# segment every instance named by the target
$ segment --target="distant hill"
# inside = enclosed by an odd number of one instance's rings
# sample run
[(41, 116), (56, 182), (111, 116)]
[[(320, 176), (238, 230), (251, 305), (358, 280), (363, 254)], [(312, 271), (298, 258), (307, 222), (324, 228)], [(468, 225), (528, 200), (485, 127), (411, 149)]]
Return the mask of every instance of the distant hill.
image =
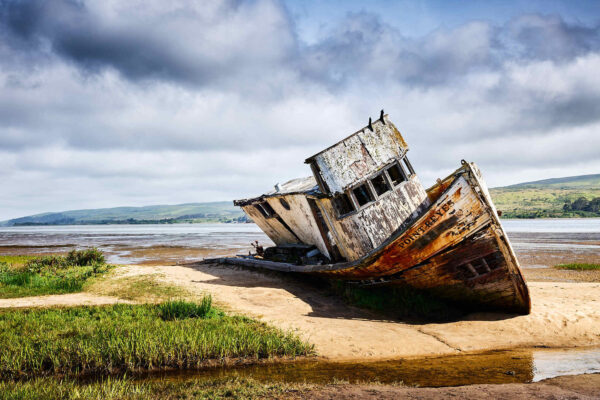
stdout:
[(124, 224), (197, 222), (245, 222), (244, 213), (237, 207), (233, 206), (232, 202), (225, 202), (191, 203), (175, 205), (159, 205), (139, 207), (122, 207), (95, 209), (76, 210), (32, 215), (0, 222), (4, 226), (45, 225), (90, 224)]
[(548, 179), (530, 182), (525, 182), (504, 187), (506, 188), (549, 188), (572, 189), (600, 189), (600, 174), (595, 174), (591, 175), (587, 175), (568, 177)]
[(492, 188), (490, 191), (497, 209), (503, 212), (503, 218), (534, 218), (587, 217), (600, 217), (600, 174), (578, 176), (548, 179), (530, 182), (525, 182), (504, 187)]
[[(498, 210), (502, 211), (502, 218), (538, 218), (561, 217), (600, 217), (600, 174), (548, 179), (511, 185), (505, 187), (491, 188), (490, 192)], [(0, 222), (0, 226), (44, 225), (91, 224), (121, 224), (207, 222), (245, 222), (246, 218), (243, 212), (231, 202), (191, 203), (175, 205), (159, 205), (140, 207), (121, 207), (97, 209), (76, 210), (32, 215)]]

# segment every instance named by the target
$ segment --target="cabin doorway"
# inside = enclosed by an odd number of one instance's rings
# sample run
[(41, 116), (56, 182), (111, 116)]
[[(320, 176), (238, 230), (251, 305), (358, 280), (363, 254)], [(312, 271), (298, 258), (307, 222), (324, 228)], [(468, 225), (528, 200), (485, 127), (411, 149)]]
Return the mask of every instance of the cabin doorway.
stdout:
[(336, 262), (343, 261), (343, 257), (342, 257), (336, 244), (332, 242), (331, 234), (320, 210), (315, 200), (309, 198), (307, 200), (311, 209), (314, 218), (316, 222), (321, 235), (323, 241), (329, 253), (332, 262)]

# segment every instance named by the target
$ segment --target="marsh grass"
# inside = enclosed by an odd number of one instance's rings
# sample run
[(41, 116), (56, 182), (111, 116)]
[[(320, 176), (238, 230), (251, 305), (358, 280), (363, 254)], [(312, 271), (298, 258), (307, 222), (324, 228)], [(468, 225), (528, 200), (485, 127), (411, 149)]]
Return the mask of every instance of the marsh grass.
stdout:
[(466, 312), (426, 292), (417, 290), (407, 286), (367, 288), (341, 281), (332, 281), (331, 286), (334, 292), (339, 295), (349, 304), (383, 313), (399, 319), (405, 318), (421, 320), (449, 321), (462, 317)]
[(600, 264), (586, 263), (569, 263), (567, 264), (560, 264), (555, 266), (555, 268), (559, 269), (568, 270), (585, 271), (596, 270), (600, 270)]
[(58, 399), (74, 399), (89, 400), (104, 399), (108, 400), (167, 399), (209, 399), (224, 398), (233, 399), (298, 398), (305, 392), (315, 387), (315, 385), (300, 383), (263, 383), (250, 378), (221, 378), (200, 380), (192, 379), (181, 381), (173, 381), (161, 380), (140, 382), (127, 377), (114, 378), (109, 377), (96, 382), (85, 383), (70, 379), (42, 378), (27, 381), (7, 382), (0, 382), (0, 400), (12, 400), (39, 399), (43, 400)]
[(200, 304), (183, 300), (172, 300), (159, 304), (158, 306), (161, 318), (166, 321), (190, 318), (203, 318), (209, 315), (210, 312), (214, 313), (217, 311), (212, 306), (212, 297), (209, 295), (202, 298)]
[(0, 264), (3, 263), (7, 264), (13, 268), (17, 268), (21, 267), (26, 263), (31, 260), (40, 257), (33, 255), (0, 255)]
[(85, 250), (73, 250), (66, 256), (60, 256), (54, 255), (29, 258), (21, 258), (13, 256), (9, 262), (0, 260), (0, 298), (11, 298), (40, 295), (70, 293), (82, 291), (85, 283), (89, 278), (104, 274), (112, 267), (105, 264), (103, 254), (98, 250), (94, 248)]
[[(8, 378), (57, 374), (104, 373), (135, 371), (165, 368), (196, 368), (206, 365), (207, 361), (237, 358), (260, 359), (278, 356), (295, 356), (312, 354), (313, 347), (293, 335), (246, 317), (238, 316), (228, 316), (211, 306), (203, 317), (198, 316), (163, 320), (164, 306), (156, 304), (134, 305), (119, 304), (110, 306), (15, 310), (0, 311), (0, 376)], [(186, 307), (179, 305), (171, 309), (172, 314), (185, 313)], [(207, 301), (197, 306), (204, 309), (211, 304)]]

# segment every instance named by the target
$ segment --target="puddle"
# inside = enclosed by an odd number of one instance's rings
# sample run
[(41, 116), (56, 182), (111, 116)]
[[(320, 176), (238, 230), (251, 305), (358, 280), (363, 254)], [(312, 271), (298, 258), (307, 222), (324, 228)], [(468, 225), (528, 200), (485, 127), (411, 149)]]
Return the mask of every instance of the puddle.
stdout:
[(223, 378), (251, 378), (263, 382), (303, 382), (317, 384), (325, 384), (337, 382), (360, 383), (368, 382), (391, 383), (401, 382), (407, 385), (426, 387), (454, 386), (476, 384), (528, 383), (558, 376), (600, 372), (600, 348), (570, 350), (526, 350), (498, 351), (472, 355), (446, 356), (442, 357), (371, 362), (345, 362), (305, 361), (280, 364), (233, 367), (221, 367), (189, 371), (177, 371), (150, 374), (138, 378), (143, 379), (162, 379), (178, 381)]

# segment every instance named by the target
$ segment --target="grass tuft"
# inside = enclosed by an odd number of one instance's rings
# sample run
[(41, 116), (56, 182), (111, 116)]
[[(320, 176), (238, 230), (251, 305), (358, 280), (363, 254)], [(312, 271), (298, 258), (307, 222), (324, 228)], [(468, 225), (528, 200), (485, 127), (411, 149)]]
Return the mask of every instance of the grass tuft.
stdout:
[(104, 264), (104, 257), (98, 249), (93, 248), (85, 250), (73, 250), (66, 256), (58, 256), (54, 255), (30, 258), (23, 263), (9, 263), (0, 261), (0, 298), (10, 298), (41, 295), (80, 292), (89, 278), (103, 274), (113, 267)]
[(212, 298), (209, 294), (208, 296), (203, 297), (200, 304), (183, 300), (171, 300), (158, 305), (161, 318), (166, 321), (175, 320), (179, 320), (189, 318), (205, 318), (210, 312), (216, 310), (212, 308)]
[(555, 266), (555, 268), (559, 269), (568, 270), (585, 271), (594, 270), (600, 270), (600, 264), (584, 263), (569, 263), (567, 264), (560, 264)]

